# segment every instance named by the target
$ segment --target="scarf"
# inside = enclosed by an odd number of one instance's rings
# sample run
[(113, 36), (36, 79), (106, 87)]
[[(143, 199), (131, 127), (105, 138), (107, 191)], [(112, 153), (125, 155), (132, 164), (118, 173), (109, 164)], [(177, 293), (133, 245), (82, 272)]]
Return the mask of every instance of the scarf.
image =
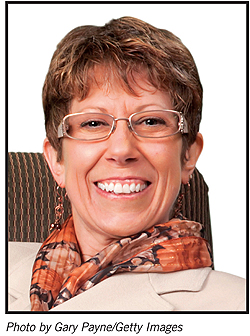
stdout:
[(94, 256), (83, 263), (80, 250), (77, 240), (74, 228), (73, 217), (69, 216), (63, 225), (60, 231), (56, 230), (52, 232), (42, 245), (38, 252), (34, 263), (32, 276), (30, 293), (31, 311), (46, 311), (89, 289), (98, 283), (115, 274), (122, 272), (171, 272), (189, 269), (193, 269), (210, 266), (212, 265), (208, 242), (199, 235), (203, 225), (193, 221), (183, 220), (175, 218), (164, 224), (158, 224), (147, 230), (129, 237), (123, 238), (110, 244)]

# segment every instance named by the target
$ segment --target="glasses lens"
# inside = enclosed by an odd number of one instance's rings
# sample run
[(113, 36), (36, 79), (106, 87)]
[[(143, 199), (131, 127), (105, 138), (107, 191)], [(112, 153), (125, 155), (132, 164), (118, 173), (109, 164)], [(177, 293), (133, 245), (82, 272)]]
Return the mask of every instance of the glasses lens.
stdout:
[(179, 131), (179, 121), (180, 117), (178, 113), (171, 111), (150, 111), (146, 112), (140, 112), (134, 115), (131, 120), (132, 126), (134, 130), (139, 136), (146, 137), (157, 138), (166, 137), (174, 134)]
[(65, 130), (68, 135), (69, 136), (75, 139), (84, 140), (96, 140), (104, 138), (108, 136), (112, 128), (113, 122), (113, 118), (109, 115), (101, 113), (78, 113), (76, 114), (68, 115), (64, 121), (65, 125)]

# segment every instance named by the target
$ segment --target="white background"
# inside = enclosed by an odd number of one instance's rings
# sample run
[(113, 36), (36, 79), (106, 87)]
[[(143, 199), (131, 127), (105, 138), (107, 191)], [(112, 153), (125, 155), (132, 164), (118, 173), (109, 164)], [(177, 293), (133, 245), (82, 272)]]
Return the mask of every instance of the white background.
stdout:
[(197, 65), (204, 91), (203, 116), (200, 130), (204, 137), (204, 149), (197, 166), (204, 177), (209, 187), (210, 206), (213, 235), (215, 263), (215, 269), (246, 277), (246, 107), (246, 9), (244, 4), (113, 4), (108, 5), (86, 4), (53, 4), (11, 4), (9, 8), (9, 34), (8, 38), (9, 48), (9, 59), (8, 134), (8, 151), (42, 152), (42, 141), (45, 137), (41, 94), (43, 82), (53, 53), (57, 44), (69, 31), (77, 26), (90, 24), (103, 25), (111, 19), (123, 16), (134, 16), (154, 25), (171, 31), (179, 37), (192, 53)]

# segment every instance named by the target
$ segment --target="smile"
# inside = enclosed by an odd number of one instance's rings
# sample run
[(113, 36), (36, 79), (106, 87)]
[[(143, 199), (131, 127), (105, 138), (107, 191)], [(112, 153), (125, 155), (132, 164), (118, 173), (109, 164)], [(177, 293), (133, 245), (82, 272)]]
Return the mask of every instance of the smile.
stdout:
[(137, 193), (141, 192), (148, 187), (149, 183), (150, 182), (139, 182), (141, 183), (135, 182), (109, 182), (111, 183), (103, 182), (97, 182), (96, 184), (98, 188), (102, 190), (110, 193), (119, 194), (126, 194)]

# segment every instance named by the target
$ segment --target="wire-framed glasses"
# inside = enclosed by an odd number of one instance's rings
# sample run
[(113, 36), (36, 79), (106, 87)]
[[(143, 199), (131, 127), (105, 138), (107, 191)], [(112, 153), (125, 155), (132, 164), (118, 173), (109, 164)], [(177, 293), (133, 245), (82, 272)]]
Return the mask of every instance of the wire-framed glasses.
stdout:
[(66, 115), (62, 121), (58, 128), (58, 138), (67, 137), (78, 140), (87, 141), (91, 141), (107, 139), (115, 130), (117, 122), (121, 120), (126, 121), (129, 129), (137, 136), (147, 138), (163, 138), (171, 136), (178, 133), (188, 133), (188, 128), (186, 120), (184, 116), (181, 112), (170, 110), (154, 110), (152, 111), (138, 112), (130, 115), (129, 118), (116, 118), (110, 114), (94, 112), (80, 112)]

